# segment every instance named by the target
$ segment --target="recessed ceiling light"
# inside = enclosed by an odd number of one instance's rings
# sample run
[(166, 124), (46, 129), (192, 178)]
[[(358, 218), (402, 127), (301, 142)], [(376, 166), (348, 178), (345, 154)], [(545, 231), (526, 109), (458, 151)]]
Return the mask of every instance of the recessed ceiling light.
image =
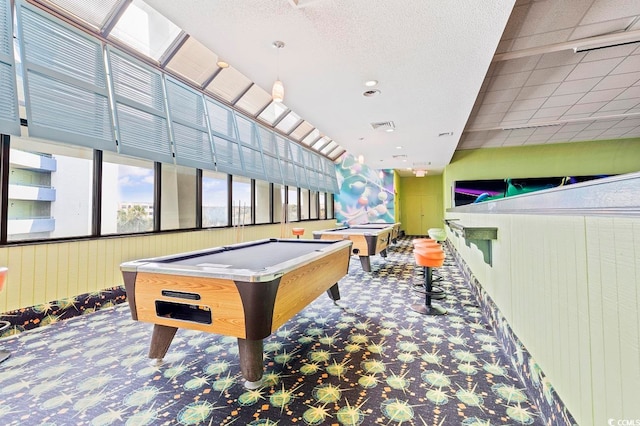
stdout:
[(388, 132), (392, 132), (396, 129), (394, 128), (389, 128), (384, 131)]
[(400, 150), (401, 149), (404, 147), (400, 146), (396, 146), (396, 149)]
[(373, 87), (377, 85), (378, 83), (378, 81), (376, 80), (369, 80), (365, 82), (365, 86), (369, 87)]
[(220, 68), (224, 69), (229, 67), (229, 63), (223, 60), (219, 59), (216, 63), (216, 65)]
[(373, 90), (368, 90), (364, 92), (363, 91), (363, 96), (367, 97), (371, 97), (379, 95), (381, 93), (379, 90), (375, 89)]

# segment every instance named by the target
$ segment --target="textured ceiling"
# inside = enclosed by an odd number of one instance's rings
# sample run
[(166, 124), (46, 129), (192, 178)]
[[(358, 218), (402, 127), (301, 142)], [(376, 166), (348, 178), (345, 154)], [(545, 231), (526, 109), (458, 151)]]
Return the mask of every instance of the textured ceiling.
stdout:
[[(381, 0), (189, 0), (144, 0), (185, 32), (167, 48), (161, 42), (167, 31), (163, 24), (154, 24), (146, 31), (161, 38), (147, 42), (162, 55), (156, 64), (284, 134), (334, 159), (345, 149), (375, 168), (394, 168), (406, 175), (408, 166), (438, 173), (449, 163), (455, 150), (640, 137), (640, 0), (472, 0), (440, 1), (408, 0), (392, 2)], [(119, 36), (108, 31), (109, 23), (123, 15), (128, 5), (141, 6), (141, 0), (110, 0), (112, 14), (97, 27), (110, 41)], [(91, 15), (93, 0), (31, 0), (56, 4)], [(271, 103), (270, 86), (279, 77), (285, 84), (284, 104)], [(378, 79), (378, 96), (365, 97), (365, 80)], [(371, 124), (390, 122), (395, 125), (395, 132), (388, 132)], [(221, 70), (215, 63), (222, 58), (232, 66)], [(277, 39), (287, 44), (281, 51), (271, 47)]]
[[(640, 1), (596, 0), (564, 2), (542, 0), (542, 1), (517, 1), (489, 70), (458, 148), (463, 149), (557, 143), (635, 137), (640, 137), (640, 37)], [(575, 53), (573, 47), (598, 47), (619, 42), (620, 46), (603, 48)]]
[[(409, 0), (394, 2), (383, 0), (241, 0), (192, 0), (188, 2), (169, 0), (147, 0), (148, 3), (267, 92), (278, 75), (285, 84), (285, 105), (356, 156), (362, 154), (367, 164), (375, 168), (392, 168), (421, 167), (439, 172), (451, 160), (514, 4), (514, 0), (496, 0), (481, 2), (476, 0), (440, 1)], [(364, 81), (378, 79), (379, 96), (365, 97)], [(372, 129), (371, 122), (394, 122), (397, 131), (391, 133)], [(271, 46), (275, 40), (285, 41), (286, 47), (279, 52)]]

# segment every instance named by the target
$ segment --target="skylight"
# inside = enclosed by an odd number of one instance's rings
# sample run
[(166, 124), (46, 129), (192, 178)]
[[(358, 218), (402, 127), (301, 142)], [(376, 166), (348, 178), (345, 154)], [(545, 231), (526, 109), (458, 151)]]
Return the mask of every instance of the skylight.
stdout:
[(116, 39), (148, 57), (157, 61), (166, 51), (181, 33), (181, 29), (175, 25), (166, 18), (145, 3), (139, 0), (133, 0), (124, 12), (112, 30), (108, 37)]

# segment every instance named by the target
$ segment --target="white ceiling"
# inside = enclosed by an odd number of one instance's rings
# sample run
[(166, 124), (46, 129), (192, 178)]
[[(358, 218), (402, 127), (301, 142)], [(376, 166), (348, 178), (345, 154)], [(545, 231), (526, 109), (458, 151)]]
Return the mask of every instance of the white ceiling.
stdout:
[[(588, 0), (561, 2), (550, 0), (518, 0), (491, 65), (458, 148), (463, 149), (541, 144), (640, 137), (640, 41), (640, 2), (632, 0)], [(597, 47), (603, 44), (626, 43), (631, 41), (635, 43), (575, 53), (573, 47)]]
[[(165, 24), (149, 20), (150, 46), (159, 56), (142, 53), (173, 74), (299, 142), (335, 159), (345, 149), (372, 167), (396, 169), (408, 176), (407, 166), (439, 174), (457, 150), (640, 137), (640, 0), (431, 0), (188, 0), (143, 0), (179, 27), (184, 33), (172, 41)], [(117, 31), (123, 20), (135, 27), (140, 21), (128, 21), (129, 5), (145, 8), (138, 0), (30, 0), (54, 6), (75, 21), (117, 43), (123, 41)], [(270, 87), (278, 76), (285, 84), (285, 99), (282, 105), (270, 101)], [(365, 97), (365, 80), (378, 79), (379, 96)], [(394, 122), (396, 132), (373, 129), (371, 123)], [(226, 69), (217, 68), (216, 61), (222, 58), (232, 66)], [(278, 39), (287, 45), (279, 51), (271, 45)], [(574, 52), (574, 48), (601, 47), (587, 52)]]
[[(409, 0), (390, 2), (386, 0), (196, 0), (178, 2), (173, 0), (147, 0), (145, 1), (267, 92), (278, 75), (284, 83), (286, 106), (356, 156), (362, 154), (370, 167), (400, 169), (414, 166), (440, 171), (448, 164), (455, 150), (514, 4), (514, 0), (493, 0), (488, 2), (473, 0), (441, 1)], [(381, 93), (375, 97), (365, 97), (365, 80), (376, 79)], [(392, 133), (372, 128), (371, 123), (393, 121), (397, 130)], [(276, 39), (285, 42), (285, 48), (279, 51), (271, 46)]]

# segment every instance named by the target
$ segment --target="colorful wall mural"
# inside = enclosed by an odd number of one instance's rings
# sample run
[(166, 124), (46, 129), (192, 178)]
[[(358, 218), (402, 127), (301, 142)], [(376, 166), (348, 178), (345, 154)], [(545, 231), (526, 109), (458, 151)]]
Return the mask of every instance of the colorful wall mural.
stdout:
[(336, 172), (340, 193), (335, 195), (335, 216), (338, 223), (349, 225), (370, 222), (386, 222), (391, 223), (395, 222), (395, 207), (394, 174), (393, 170), (386, 170), (374, 169), (364, 164), (359, 163), (353, 155), (345, 154), (336, 162)]

